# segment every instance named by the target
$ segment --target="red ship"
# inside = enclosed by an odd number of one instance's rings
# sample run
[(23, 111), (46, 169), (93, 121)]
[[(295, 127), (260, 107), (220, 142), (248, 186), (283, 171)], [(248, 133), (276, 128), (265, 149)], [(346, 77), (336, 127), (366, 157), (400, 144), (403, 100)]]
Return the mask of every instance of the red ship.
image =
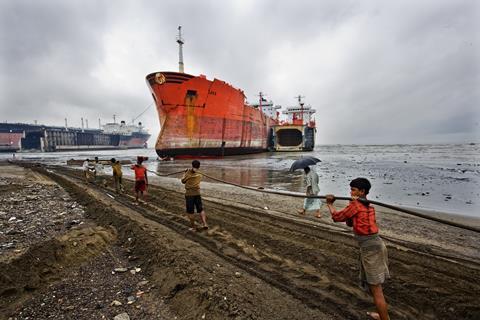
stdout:
[(151, 92), (158, 111), (161, 128), (156, 144), (157, 154), (162, 157), (167, 156), (179, 157), (236, 155), (268, 151), (268, 147), (273, 147), (273, 131), (272, 126), (276, 124), (278, 114), (272, 104), (261, 104), (264, 100), (261, 96), (259, 105), (250, 105), (246, 103), (244, 92), (221, 80), (215, 79), (209, 80), (203, 75), (196, 76), (184, 73), (183, 68), (181, 28), (180, 26), (177, 40), (180, 49), (179, 53), (180, 59), (179, 66), (180, 72), (157, 72), (147, 75), (146, 80)]

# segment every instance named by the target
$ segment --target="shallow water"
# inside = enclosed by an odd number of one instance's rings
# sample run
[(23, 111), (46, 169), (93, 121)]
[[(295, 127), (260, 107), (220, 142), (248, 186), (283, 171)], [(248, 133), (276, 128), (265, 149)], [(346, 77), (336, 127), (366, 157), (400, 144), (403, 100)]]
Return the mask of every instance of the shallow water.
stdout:
[[(302, 170), (292, 173), (288, 171), (293, 161), (304, 155), (315, 156), (323, 161), (312, 167), (319, 173), (321, 194), (332, 193), (341, 196), (349, 196), (349, 181), (356, 177), (366, 177), (372, 182), (372, 188), (369, 195), (371, 199), (391, 204), (471, 216), (480, 217), (480, 145), (460, 144), (441, 145), (331, 145), (317, 146), (315, 151), (302, 153), (267, 153), (229, 157), (222, 159), (201, 159), (201, 170), (214, 177), (239, 184), (299, 192), (305, 191)], [(191, 160), (157, 161), (155, 150), (150, 149), (142, 150), (120, 150), (47, 153), (18, 153), (15, 158), (54, 164), (66, 164), (66, 160), (73, 158), (77, 159), (92, 158), (97, 155), (102, 159), (134, 159), (138, 155), (150, 156), (150, 160), (146, 162), (148, 169), (162, 173), (168, 173), (190, 167)], [(0, 154), (0, 158), (11, 158), (13, 154)], [(130, 175), (133, 173), (126, 167), (123, 174)]]

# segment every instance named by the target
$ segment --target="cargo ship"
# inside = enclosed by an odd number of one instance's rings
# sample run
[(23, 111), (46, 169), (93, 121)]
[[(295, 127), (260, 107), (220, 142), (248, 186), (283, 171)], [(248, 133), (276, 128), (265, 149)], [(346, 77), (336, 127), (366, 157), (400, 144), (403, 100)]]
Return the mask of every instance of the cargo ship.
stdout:
[(157, 109), (161, 128), (156, 143), (157, 154), (161, 157), (200, 157), (236, 155), (262, 152), (266, 151), (273, 146), (273, 126), (278, 123), (278, 114), (272, 104), (264, 103), (261, 96), (258, 104), (247, 104), (244, 92), (228, 83), (218, 79), (209, 80), (205, 75), (191, 75), (184, 72), (182, 49), (183, 41), (181, 34), (181, 26), (177, 39), (179, 46), (179, 72), (164, 71), (152, 73), (146, 76), (146, 81), (151, 93)]
[(150, 135), (144, 128), (141, 123), (128, 125), (125, 121), (108, 123), (100, 127), (103, 129), (95, 129), (83, 128), (83, 118), (82, 120), (82, 128), (76, 128), (64, 126), (49, 126), (36, 124), (16, 123), (0, 123), (0, 151), (6, 152), (29, 151), (36, 151), (47, 152), (77, 150), (125, 149), (134, 148), (146, 148)]
[(310, 106), (305, 104), (301, 99), (305, 97), (299, 96), (296, 97), (298, 101), (296, 106), (289, 107), (281, 113), (287, 118), (273, 127), (274, 145), (271, 151), (313, 151), (315, 145), (316, 127), (314, 113), (317, 111)]

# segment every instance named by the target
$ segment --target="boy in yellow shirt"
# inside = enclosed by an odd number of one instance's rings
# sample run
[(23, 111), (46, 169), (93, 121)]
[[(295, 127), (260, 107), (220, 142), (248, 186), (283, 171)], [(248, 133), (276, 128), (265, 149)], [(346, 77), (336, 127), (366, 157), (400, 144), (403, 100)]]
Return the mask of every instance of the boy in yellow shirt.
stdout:
[(186, 170), (182, 178), (181, 177), (181, 182), (185, 185), (185, 189), (186, 209), (187, 215), (190, 221), (191, 227), (189, 230), (191, 231), (195, 230), (195, 218), (194, 214), (196, 208), (196, 212), (200, 214), (201, 221), (204, 229), (208, 229), (206, 214), (203, 208), (201, 196), (200, 191), (200, 183), (202, 178), (202, 174), (198, 172), (201, 163), (197, 160), (193, 160), (192, 163), (192, 168)]
[(116, 159), (112, 157), (111, 161), (112, 165), (111, 163), (112, 168), (114, 185), (117, 194), (118, 193), (123, 192), (124, 188), (123, 189), (122, 179), (122, 175), (123, 175), (121, 166), (120, 161), (116, 161)]

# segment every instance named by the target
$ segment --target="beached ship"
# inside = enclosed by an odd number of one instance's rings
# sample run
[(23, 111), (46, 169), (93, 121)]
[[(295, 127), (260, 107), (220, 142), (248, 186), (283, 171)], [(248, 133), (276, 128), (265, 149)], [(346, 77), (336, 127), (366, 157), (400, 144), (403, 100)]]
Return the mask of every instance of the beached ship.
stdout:
[(273, 146), (273, 132), (272, 128), (277, 122), (277, 114), (273, 106), (268, 104), (262, 104), (262, 97), (258, 104), (253, 105), (247, 104), (244, 92), (221, 80), (217, 79), (210, 80), (204, 75), (195, 76), (183, 72), (183, 67), (181, 27), (180, 26), (177, 41), (179, 45), (179, 72), (162, 71), (152, 73), (146, 76), (146, 82), (150, 89), (158, 111), (161, 128), (156, 144), (156, 151), (160, 157), (170, 156), (181, 157), (217, 156), (247, 154), (266, 151)]
[(313, 116), (316, 111), (302, 101), (303, 96), (297, 96), (298, 104), (281, 112), (286, 116), (286, 119), (273, 127), (273, 138), (274, 144), (272, 150), (275, 151), (312, 151), (315, 145), (316, 125), (314, 116)]
[(103, 125), (101, 129), (96, 129), (84, 128), (82, 118), (82, 128), (39, 125), (40, 124), (10, 123), (0, 123), (0, 151), (8, 152), (11, 151), (40, 151), (47, 152), (58, 151), (100, 149), (115, 149), (146, 148), (150, 135), (144, 128), (140, 122), (138, 125), (129, 125), (122, 121), (119, 123), (114, 122)]

